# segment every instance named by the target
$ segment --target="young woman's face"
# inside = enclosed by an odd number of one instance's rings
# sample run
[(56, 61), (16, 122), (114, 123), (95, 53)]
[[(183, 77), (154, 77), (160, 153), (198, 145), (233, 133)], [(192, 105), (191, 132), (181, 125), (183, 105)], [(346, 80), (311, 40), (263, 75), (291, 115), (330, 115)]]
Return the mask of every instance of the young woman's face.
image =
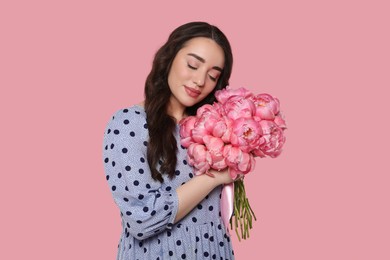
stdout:
[(183, 108), (192, 106), (204, 99), (215, 87), (224, 65), (224, 53), (222, 48), (212, 39), (201, 37), (196, 37), (186, 42), (181, 50), (177, 54), (174, 59), (168, 75), (168, 82), (172, 95), (170, 100), (170, 104), (173, 109), (178, 108)]

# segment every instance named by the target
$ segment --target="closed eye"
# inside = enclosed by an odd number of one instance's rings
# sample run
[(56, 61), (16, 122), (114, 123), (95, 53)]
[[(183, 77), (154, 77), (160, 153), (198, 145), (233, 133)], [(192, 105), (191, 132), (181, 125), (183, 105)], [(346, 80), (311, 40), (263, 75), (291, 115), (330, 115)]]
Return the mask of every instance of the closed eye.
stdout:
[(190, 69), (194, 70), (198, 69), (196, 67), (192, 66), (188, 63), (189, 64), (187, 64)]
[(217, 78), (210, 75), (209, 76), (212, 81), (217, 81)]

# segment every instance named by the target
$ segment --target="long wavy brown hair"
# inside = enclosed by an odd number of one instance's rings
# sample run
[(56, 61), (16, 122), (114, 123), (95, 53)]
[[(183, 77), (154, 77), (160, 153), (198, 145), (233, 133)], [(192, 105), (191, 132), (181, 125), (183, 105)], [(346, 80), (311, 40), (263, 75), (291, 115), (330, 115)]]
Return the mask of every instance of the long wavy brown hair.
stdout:
[(177, 160), (177, 155), (178, 146), (175, 138), (176, 122), (174, 118), (169, 115), (167, 111), (171, 95), (170, 89), (168, 85), (168, 75), (173, 61), (176, 55), (186, 42), (195, 37), (204, 37), (212, 39), (223, 49), (225, 62), (223, 70), (213, 91), (206, 97), (202, 101), (191, 107), (186, 108), (186, 115), (194, 115), (199, 107), (205, 104), (212, 104), (215, 100), (214, 91), (225, 88), (228, 84), (232, 69), (233, 62), (233, 58), (230, 44), (227, 38), (217, 27), (204, 22), (190, 22), (175, 29), (170, 35), (166, 43), (159, 49), (155, 55), (152, 68), (146, 80), (145, 87), (145, 108), (149, 135), (149, 139), (147, 147), (147, 158), (151, 171), (152, 178), (161, 182), (163, 182), (162, 174), (167, 174), (172, 179), (175, 175), (175, 171)]

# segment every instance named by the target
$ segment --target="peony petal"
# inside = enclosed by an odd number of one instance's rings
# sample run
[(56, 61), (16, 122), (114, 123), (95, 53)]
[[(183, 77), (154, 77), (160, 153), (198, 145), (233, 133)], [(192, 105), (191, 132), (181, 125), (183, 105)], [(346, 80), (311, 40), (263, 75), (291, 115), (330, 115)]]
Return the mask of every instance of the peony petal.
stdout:
[(285, 129), (287, 128), (285, 120), (280, 116), (276, 116), (274, 120), (274, 121), (280, 128)]
[(235, 169), (236, 168), (230, 167), (229, 170), (230, 175), (233, 180), (235, 180), (240, 173), (240, 172)]
[(182, 138), (180, 141), (181, 145), (186, 148), (188, 148), (190, 145), (191, 143), (192, 145), (193, 141), (191, 137), (185, 137), (187, 138)]

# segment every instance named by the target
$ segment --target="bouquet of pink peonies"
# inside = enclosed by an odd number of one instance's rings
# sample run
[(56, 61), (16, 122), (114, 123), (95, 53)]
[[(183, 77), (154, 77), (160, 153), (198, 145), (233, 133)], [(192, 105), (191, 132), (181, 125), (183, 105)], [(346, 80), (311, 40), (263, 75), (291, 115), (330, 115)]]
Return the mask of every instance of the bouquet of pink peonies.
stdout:
[[(227, 228), (229, 220), (232, 229), (233, 222), (239, 239), (238, 227), (240, 225), (241, 237), (245, 239), (249, 236), (249, 230), (252, 226), (252, 219), (257, 220), (246, 196), (243, 177), (255, 168), (255, 162), (254, 157), (264, 157), (268, 156), (274, 158), (280, 154), (285, 140), (284, 132), (286, 125), (280, 110), (280, 104), (278, 99), (268, 94), (260, 94), (256, 95), (244, 88), (235, 89), (227, 88), (215, 93), (217, 101), (212, 105), (206, 104), (198, 109), (196, 116), (189, 116), (180, 122), (181, 145), (187, 148), (189, 164), (195, 168), (195, 174), (209, 174), (208, 169), (222, 170), (228, 167), (233, 179), (240, 178), (231, 184), (223, 186), (221, 201), (221, 213), (223, 221)], [(231, 217), (233, 212), (235, 222)]]

